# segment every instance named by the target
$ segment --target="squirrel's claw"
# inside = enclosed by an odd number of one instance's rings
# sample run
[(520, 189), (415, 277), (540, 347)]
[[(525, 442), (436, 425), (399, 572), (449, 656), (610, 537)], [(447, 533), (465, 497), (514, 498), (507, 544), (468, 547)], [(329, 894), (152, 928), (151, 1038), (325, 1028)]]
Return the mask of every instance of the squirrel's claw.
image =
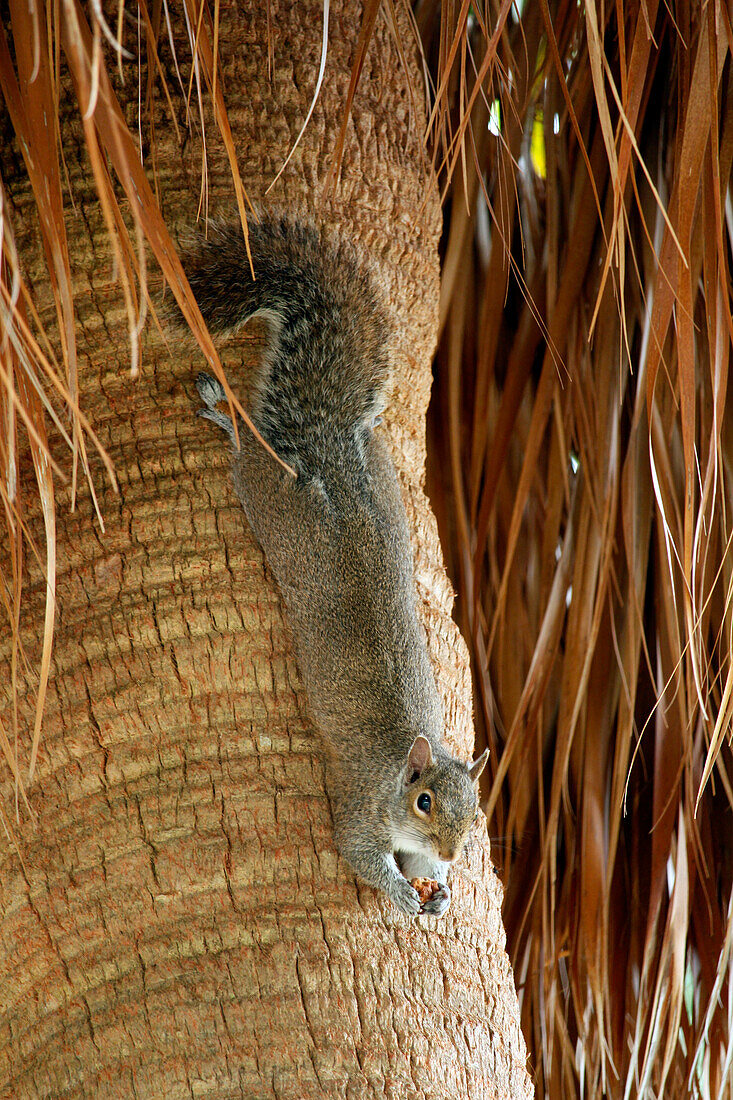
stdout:
[(222, 401), (226, 400), (226, 395), (223, 387), (217, 378), (205, 372), (198, 372), (196, 379), (196, 387), (199, 395), (209, 409), (215, 409), (217, 404)]
[(390, 894), (391, 899), (398, 909), (407, 916), (414, 917), (418, 915), (421, 911), (421, 905), (418, 893), (406, 879), (401, 877), (395, 880), (395, 889)]
[(218, 403), (226, 400), (226, 394), (220, 382), (214, 377), (204, 372), (199, 372), (196, 379), (196, 388), (206, 407), (197, 411), (197, 415), (204, 419), (208, 419), (226, 432), (234, 442), (235, 434), (232, 419), (217, 408)]
[(440, 884), (440, 889), (420, 909), (421, 914), (437, 917), (442, 917), (447, 911), (450, 905), (451, 893), (450, 888), (445, 884)]

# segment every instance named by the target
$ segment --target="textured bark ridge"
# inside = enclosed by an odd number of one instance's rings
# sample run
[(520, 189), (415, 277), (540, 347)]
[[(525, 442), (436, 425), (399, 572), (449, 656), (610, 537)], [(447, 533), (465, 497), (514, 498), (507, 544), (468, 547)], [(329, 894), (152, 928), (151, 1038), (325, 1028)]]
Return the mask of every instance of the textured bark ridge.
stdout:
[[(107, 530), (100, 535), (87, 493), (73, 515), (63, 490), (59, 506), (59, 611), (40, 765), (30, 795), (39, 826), (21, 829), (21, 855), (0, 833), (0, 1095), (19, 1097), (406, 1098), (531, 1096), (513, 979), (504, 949), (500, 892), (482, 831), (453, 877), (454, 901), (447, 919), (407, 921), (356, 880), (335, 853), (322, 770), (279, 599), (230, 486), (225, 441), (197, 418), (193, 378), (203, 362), (195, 346), (169, 348), (150, 331), (139, 381), (128, 378), (125, 318), (84, 156), (78, 153), (82, 126), (69, 107), (61, 125), (77, 206), (68, 213), (79, 317), (82, 405), (114, 460), (122, 491), (118, 498), (97, 479)], [(471, 690), (466, 649), (451, 619), (452, 594), (441, 561), (436, 525), (423, 492), (424, 423), (437, 321), (439, 209), (422, 151), (423, 115), (410, 93), (388, 26), (381, 15), (350, 122), (340, 190), (320, 215), (360, 242), (378, 260), (397, 327), (394, 397), (386, 419), (414, 536), (417, 588), (444, 705), (449, 740), (466, 757), (472, 751)], [(319, 71), (321, 0), (272, 3), (276, 69), (268, 82), (265, 7), (222, 4), (221, 73), (245, 187), (259, 201), (301, 126)], [(304, 140), (274, 194), (277, 202), (315, 208), (335, 141), (361, 14), (357, 4), (332, 4), (327, 78)], [(165, 109), (156, 110), (157, 161), (164, 212), (177, 229), (194, 223), (199, 195), (200, 146), (195, 139), (179, 150)], [(22, 214), (28, 190), (9, 158), (6, 173), (25, 263), (46, 318), (51, 316), (34, 228)], [(233, 209), (229, 170), (210, 117), (207, 144), (211, 211)], [(30, 560), (23, 637), (31, 656), (38, 651), (44, 594), (43, 578)], [(220, 348), (231, 383), (241, 391), (260, 345), (247, 333)], [(135, 119), (138, 87), (133, 79), (117, 90)], [(0, 684), (7, 684), (9, 641), (0, 650)], [(28, 527), (43, 546), (41, 514), (31, 514)], [(2, 807), (13, 804), (7, 780)]]

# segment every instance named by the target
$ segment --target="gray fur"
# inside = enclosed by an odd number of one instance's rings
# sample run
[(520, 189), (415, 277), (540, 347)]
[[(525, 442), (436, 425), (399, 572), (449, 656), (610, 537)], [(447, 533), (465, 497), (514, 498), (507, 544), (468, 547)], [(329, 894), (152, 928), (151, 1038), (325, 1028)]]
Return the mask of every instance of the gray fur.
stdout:
[[(253, 284), (245, 259), (240, 227), (220, 228), (214, 237), (183, 259), (207, 324), (218, 330), (235, 329), (258, 310), (276, 319), (271, 343), (256, 381), (252, 419), (265, 438), (299, 474), (293, 479), (244, 428), (231, 466), (235, 489), (283, 594), (312, 714), (323, 741), (337, 847), (362, 879), (386, 893), (403, 913), (415, 916), (421, 904), (407, 877), (435, 878), (442, 886), (423, 911), (440, 917), (448, 908), (451, 893), (445, 882), (450, 864), (460, 856), (477, 808), (476, 777), (444, 747), (441, 707), (416, 606), (407, 522), (395, 471), (380, 433), (373, 430), (384, 404), (388, 370), (386, 314), (365, 271), (348, 245), (332, 244), (314, 228), (278, 219), (250, 227), (256, 280)], [(196, 385), (206, 408), (200, 413), (234, 436), (231, 419), (217, 409), (225, 394), (216, 379), (200, 374)], [(431, 792), (431, 819), (420, 816), (414, 806), (419, 791)], [(413, 754), (423, 769), (416, 775), (410, 752), (419, 736), (427, 739), (431, 751)]]

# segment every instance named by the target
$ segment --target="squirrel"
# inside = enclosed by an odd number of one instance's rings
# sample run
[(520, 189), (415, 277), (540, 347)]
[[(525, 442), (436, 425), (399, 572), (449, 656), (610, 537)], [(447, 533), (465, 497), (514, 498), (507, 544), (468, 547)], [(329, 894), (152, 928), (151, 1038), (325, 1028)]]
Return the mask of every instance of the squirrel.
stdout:
[[(253, 220), (248, 226), (254, 281), (240, 223), (214, 226), (209, 235), (182, 251), (182, 265), (211, 334), (231, 334), (257, 314), (269, 325), (269, 340), (253, 385), (250, 417), (261, 435), (298, 476), (288, 473), (240, 423), (239, 449), (233, 448), (232, 484), (282, 593), (312, 716), (324, 747), (327, 788), (333, 811), (336, 847), (360, 879), (385, 893), (403, 914), (443, 916), (450, 904), (447, 870), (460, 856), (478, 811), (477, 783), (489, 751), (469, 765), (454, 757), (443, 744), (441, 707), (422, 628), (418, 621), (407, 519), (394, 466), (378, 430), (390, 377), (388, 347), (390, 325), (369, 270), (351, 245), (297, 218), (282, 215)], [(205, 407), (198, 414), (221, 427), (235, 444), (234, 424), (218, 406), (226, 399), (222, 385), (202, 372), (195, 383)], [(422, 901), (409, 879), (426, 878), (438, 883), (430, 900)]]

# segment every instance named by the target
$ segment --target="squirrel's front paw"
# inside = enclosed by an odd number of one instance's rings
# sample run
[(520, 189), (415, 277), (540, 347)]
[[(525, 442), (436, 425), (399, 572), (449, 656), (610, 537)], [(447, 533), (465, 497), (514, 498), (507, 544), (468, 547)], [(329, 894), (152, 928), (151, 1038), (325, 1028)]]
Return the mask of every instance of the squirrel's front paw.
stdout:
[(392, 901), (401, 912), (411, 917), (417, 916), (421, 910), (421, 904), (419, 896), (417, 892), (412, 886), (409, 881), (404, 878), (399, 878), (394, 881), (394, 886), (389, 895)]
[(421, 909), (421, 913), (432, 916), (441, 917), (446, 913), (450, 905), (451, 893), (450, 888), (445, 884), (440, 884), (440, 888), (428, 901), (424, 903)]

